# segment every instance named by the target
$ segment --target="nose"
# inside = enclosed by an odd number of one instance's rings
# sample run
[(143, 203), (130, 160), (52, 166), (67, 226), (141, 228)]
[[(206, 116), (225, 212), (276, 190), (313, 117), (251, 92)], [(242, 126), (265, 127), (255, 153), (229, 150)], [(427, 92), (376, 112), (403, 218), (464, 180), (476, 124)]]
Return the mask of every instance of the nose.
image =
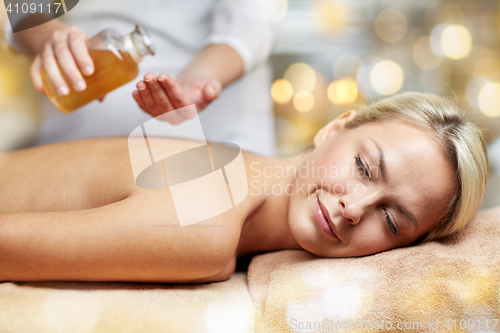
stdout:
[(362, 214), (355, 208), (351, 204), (347, 204), (347, 199), (346, 201), (344, 196), (339, 201), (340, 209), (341, 207), (342, 214), (347, 220), (349, 224), (355, 225), (359, 223)]
[(339, 204), (342, 214), (350, 224), (355, 225), (359, 223), (362, 218), (371, 208), (375, 207), (378, 200), (379, 195), (378, 191), (372, 191), (365, 188), (364, 192), (360, 194), (353, 193), (348, 195), (344, 195), (339, 198)]

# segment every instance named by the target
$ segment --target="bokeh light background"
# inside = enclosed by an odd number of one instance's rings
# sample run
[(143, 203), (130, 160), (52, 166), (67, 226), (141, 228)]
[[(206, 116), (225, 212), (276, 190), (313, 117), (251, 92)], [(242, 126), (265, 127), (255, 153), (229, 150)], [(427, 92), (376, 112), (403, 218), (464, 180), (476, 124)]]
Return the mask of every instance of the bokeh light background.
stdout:
[[(276, 44), (270, 60), (274, 73), (274, 82), (269, 93), (273, 96), (280, 156), (289, 156), (309, 146), (316, 131), (342, 112), (359, 104), (377, 100), (403, 91), (418, 91), (435, 93), (451, 97), (463, 105), (469, 116), (483, 128), (490, 150), (491, 171), (490, 185), (484, 207), (500, 205), (500, 152), (500, 143), (495, 141), (500, 135), (500, 2), (492, 0), (242, 0), (243, 5), (255, 11), (257, 1), (263, 8), (248, 15), (258, 15), (275, 23), (277, 34)], [(0, 34), (0, 152), (29, 145), (40, 121), (37, 108), (40, 97), (33, 90), (27, 75), (31, 59), (11, 51)], [(0, 9), (0, 24), (5, 20), (5, 11)]]
[[(32, 144), (41, 120), (39, 106), (41, 97), (34, 89), (29, 78), (29, 68), (32, 61), (32, 57), (27, 57), (12, 50), (5, 40), (3, 33), (0, 33), (0, 152), (8, 151), (26, 147)], [(0, 3), (0, 31), (3, 32), (3, 24), (7, 18), (4, 3)]]
[(405, 91), (419, 91), (435, 93), (452, 97), (465, 107), (470, 117), (478, 122), (484, 128), (489, 144), (500, 134), (500, 11), (499, 1), (373, 0), (318, 0), (312, 1), (288, 0), (287, 14), (277, 23), (278, 38), (272, 61), (276, 80), (271, 91), (274, 100), (280, 140), (280, 155), (291, 155), (309, 144), (317, 130), (329, 120), (351, 107)]

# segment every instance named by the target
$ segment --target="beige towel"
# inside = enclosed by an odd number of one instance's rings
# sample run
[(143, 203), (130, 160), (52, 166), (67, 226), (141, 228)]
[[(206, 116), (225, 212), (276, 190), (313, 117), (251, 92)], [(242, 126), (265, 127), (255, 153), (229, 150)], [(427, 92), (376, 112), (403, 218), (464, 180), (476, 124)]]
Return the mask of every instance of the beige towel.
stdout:
[(318, 258), (304, 251), (282, 251), (261, 255), (252, 260), (248, 273), (249, 291), (256, 308), (256, 332), (375, 332), (384, 329), (390, 331), (421, 332), (500, 332), (500, 208), (480, 212), (465, 230), (459, 234), (445, 239), (407, 248), (397, 249), (361, 258)]
[(204, 332), (211, 333), (242, 333), (253, 332), (254, 310), (248, 292), (245, 273), (237, 272), (227, 281), (203, 285), (173, 286), (158, 284), (118, 283), (45, 282), (25, 283), (0, 283), (0, 333), (121, 333), (125, 332), (150, 333)]

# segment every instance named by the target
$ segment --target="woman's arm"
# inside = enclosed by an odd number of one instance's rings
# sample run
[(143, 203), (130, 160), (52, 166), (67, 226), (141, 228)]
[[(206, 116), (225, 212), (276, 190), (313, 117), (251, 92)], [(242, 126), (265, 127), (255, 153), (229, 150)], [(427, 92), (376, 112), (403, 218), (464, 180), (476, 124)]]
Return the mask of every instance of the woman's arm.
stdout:
[(149, 190), (113, 204), (93, 209), (79, 211), (32, 213), (0, 214), (0, 281), (65, 281), (123, 281), (169, 283), (211, 282), (226, 279), (228, 272), (221, 274), (232, 260), (239, 238), (239, 230), (226, 223), (215, 227), (180, 227), (171, 221), (176, 221), (176, 213), (168, 205), (169, 196), (166, 191), (153, 191)]
[(199, 52), (192, 62), (187, 65), (179, 75), (178, 78), (190, 76), (210, 77), (218, 81), (224, 87), (236, 80), (243, 74), (244, 68), (244, 63), (241, 57), (231, 46), (224, 44), (214, 44), (208, 46)]
[[(133, 96), (141, 109), (155, 117), (191, 104), (195, 104), (199, 113), (219, 96), (223, 88), (239, 78), (245, 72), (250, 71), (267, 60), (271, 52), (274, 41), (274, 30), (272, 25), (264, 19), (267, 14), (259, 12), (260, 7), (249, 1), (244, 7), (239, 1), (227, 0), (215, 1), (211, 17), (211, 34), (200, 44), (200, 51), (194, 59), (179, 75), (176, 80), (165, 74), (161, 74), (157, 77), (151, 73), (146, 74), (144, 80), (137, 83), (137, 90), (133, 92)], [(163, 119), (176, 124), (187, 119), (172, 115)], [(262, 14), (261, 19), (254, 16)]]
[[(223, 44), (210, 45), (200, 51), (190, 64), (183, 70), (175, 80), (171, 77), (162, 73), (157, 77), (151, 73), (146, 74), (143, 81), (137, 83), (138, 90), (133, 92), (133, 96), (141, 109), (155, 117), (168, 112), (190, 105), (195, 103), (198, 113), (204, 109), (219, 96), (223, 88), (240, 77), (244, 70), (244, 63), (239, 54), (230, 46)], [(179, 123), (173, 119), (164, 118), (174, 124)], [(188, 118), (183, 118), (180, 123)]]

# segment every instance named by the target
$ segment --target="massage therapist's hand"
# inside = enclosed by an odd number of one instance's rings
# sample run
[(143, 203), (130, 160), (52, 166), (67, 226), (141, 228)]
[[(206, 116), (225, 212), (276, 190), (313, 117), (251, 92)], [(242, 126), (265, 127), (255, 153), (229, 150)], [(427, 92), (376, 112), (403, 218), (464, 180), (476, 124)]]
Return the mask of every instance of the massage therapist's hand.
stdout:
[[(87, 47), (87, 42), (88, 38), (82, 29), (76, 26), (70, 26), (63, 29), (53, 31), (43, 44), (36, 55), (30, 70), (31, 79), (36, 90), (44, 94), (42, 79), (42, 68), (45, 70), (50, 80), (60, 96), (66, 96), (70, 92), (68, 84), (73, 87), (75, 91), (80, 92), (86, 89), (86, 83), (82, 75), (89, 76), (94, 73), (94, 64)], [(58, 63), (62, 71), (59, 70)], [(68, 82), (63, 78), (67, 78)], [(104, 99), (103, 95), (100, 99)]]
[(161, 115), (168, 112), (165, 116), (161, 117), (162, 120), (166, 120), (175, 125), (193, 117), (195, 115), (182, 114), (178, 113), (180, 112), (169, 112), (195, 103), (198, 112), (202, 111), (206, 107), (219, 96), (222, 86), (220, 82), (210, 77), (191, 74), (180, 75), (176, 80), (166, 74), (161, 74), (156, 77), (153, 73), (149, 73), (144, 76), (144, 81), (139, 81), (136, 86), (138, 90), (133, 92), (133, 96), (140, 108), (154, 117)]

